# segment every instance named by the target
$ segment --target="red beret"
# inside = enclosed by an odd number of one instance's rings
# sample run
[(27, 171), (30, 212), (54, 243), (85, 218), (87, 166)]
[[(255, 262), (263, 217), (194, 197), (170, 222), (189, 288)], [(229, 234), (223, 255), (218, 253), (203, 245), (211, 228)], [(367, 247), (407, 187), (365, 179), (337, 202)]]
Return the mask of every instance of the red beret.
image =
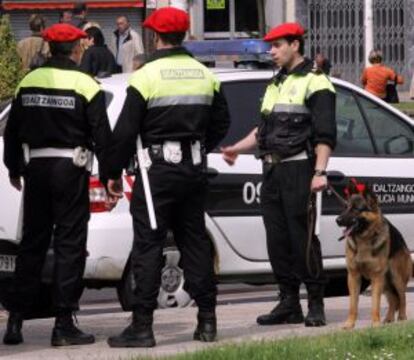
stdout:
[(277, 39), (282, 38), (289, 36), (302, 36), (305, 34), (305, 30), (303, 28), (300, 24), (295, 22), (296, 23), (284, 23), (271, 29), (265, 36), (263, 40), (268, 42), (273, 41)]
[(87, 37), (87, 34), (85, 32), (74, 26), (66, 23), (62, 23), (60, 24), (55, 24), (49, 27), (42, 32), (42, 36), (45, 41), (52, 42), (72, 42)]
[(151, 29), (159, 33), (186, 32), (189, 28), (189, 18), (188, 14), (184, 11), (174, 7), (163, 7), (153, 12), (144, 22), (143, 26)]

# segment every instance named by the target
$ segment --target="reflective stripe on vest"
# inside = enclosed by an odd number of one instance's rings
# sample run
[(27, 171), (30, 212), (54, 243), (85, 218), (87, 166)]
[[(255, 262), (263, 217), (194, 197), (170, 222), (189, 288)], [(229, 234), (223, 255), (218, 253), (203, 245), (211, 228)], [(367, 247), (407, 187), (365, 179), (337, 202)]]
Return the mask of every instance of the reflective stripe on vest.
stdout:
[(194, 96), (186, 95), (180, 96), (170, 96), (154, 98), (150, 98), (148, 102), (148, 108), (167, 106), (182, 105), (211, 105), (213, 100), (213, 96), (201, 95), (192, 95)]
[[(41, 88), (53, 90), (72, 90), (77, 94), (83, 96), (88, 102), (92, 100), (95, 95), (100, 91), (100, 86), (95, 80), (88, 75), (76, 70), (69, 70), (45, 67), (41, 67), (31, 72), (21, 81), (16, 90), (15, 95), (16, 96), (22, 88)], [(49, 99), (27, 99), (23, 101), (33, 102), (36, 101), (40, 104), (45, 102), (45, 100), (49, 103), (62, 103), (66, 100), (55, 96), (49, 96)]]
[(274, 113), (286, 113), (305, 114), (310, 114), (310, 112), (308, 108), (304, 105), (288, 104), (275, 104), (272, 111)]
[[(160, 107), (178, 105), (211, 105), (214, 94), (214, 91), (219, 91), (220, 87), (220, 83), (209, 69), (188, 55), (176, 55), (159, 59), (148, 63), (133, 74), (129, 81), (129, 85), (137, 90), (148, 103), (148, 108)], [(170, 96), (172, 92), (175, 96)]]
[(311, 72), (305, 75), (292, 74), (287, 77), (284, 82), (277, 85), (273, 83), (268, 86), (262, 103), (261, 112), (266, 115), (272, 113), (284, 112), (291, 113), (308, 114), (309, 112), (305, 105), (306, 100), (310, 98), (315, 92), (322, 90), (328, 90), (335, 93), (335, 90), (332, 84), (326, 75), (322, 74), (316, 74)]

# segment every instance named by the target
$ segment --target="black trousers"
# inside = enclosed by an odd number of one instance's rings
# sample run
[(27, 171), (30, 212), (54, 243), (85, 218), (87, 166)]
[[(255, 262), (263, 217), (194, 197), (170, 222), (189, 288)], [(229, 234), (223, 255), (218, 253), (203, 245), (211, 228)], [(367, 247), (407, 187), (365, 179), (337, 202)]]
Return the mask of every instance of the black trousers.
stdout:
[(170, 164), (160, 161), (152, 164), (149, 173), (149, 178), (153, 199), (158, 229), (153, 231), (150, 227), (141, 175), (137, 173), (130, 209), (133, 219), (134, 239), (131, 257), (133, 271), (136, 283), (134, 309), (139, 312), (150, 313), (157, 307), (157, 298), (161, 282), (161, 272), (163, 265), (163, 250), (168, 229), (173, 231), (175, 241), (181, 254), (180, 264), (184, 271), (185, 283), (185, 288), (198, 305), (200, 311), (206, 312), (215, 310), (217, 289), (214, 271), (213, 246), (206, 233), (204, 216), (205, 202), (207, 187), (207, 178), (201, 166), (193, 166), (192, 163)]
[[(268, 254), (275, 277), (281, 286), (289, 287), (290, 286), (297, 287), (303, 282), (307, 284), (326, 284), (326, 279), (322, 270), (319, 276), (315, 278), (310, 274), (306, 265), (306, 246), (308, 239), (307, 210), (310, 193), (310, 187), (314, 169), (312, 163), (308, 160), (298, 160), (272, 164), (264, 164), (263, 173), (263, 182), (261, 190), (261, 200), (264, 223), (266, 231)], [(312, 269), (318, 266), (322, 269), (321, 247), (318, 238), (314, 235), (311, 258)]]
[(78, 310), (78, 303), (82, 287), (82, 278), (85, 266), (86, 253), (87, 225), (89, 218), (89, 196), (88, 191), (89, 173), (83, 168), (75, 167), (71, 159), (61, 158), (38, 158), (30, 160), (25, 173), (23, 235), (19, 248), (17, 257), (13, 290), (13, 306), (11, 310), (24, 313), (30, 311), (40, 288), (41, 276), (47, 251), (53, 238), (54, 260), (53, 283), (53, 297), (56, 310), (66, 312)]

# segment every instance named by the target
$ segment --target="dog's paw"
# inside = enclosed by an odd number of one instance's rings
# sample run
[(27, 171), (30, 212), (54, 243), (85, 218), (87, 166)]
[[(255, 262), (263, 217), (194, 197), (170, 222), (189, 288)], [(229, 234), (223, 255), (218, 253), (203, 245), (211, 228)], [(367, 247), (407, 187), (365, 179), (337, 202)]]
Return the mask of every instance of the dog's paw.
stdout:
[(345, 322), (342, 327), (345, 330), (352, 330), (355, 326), (355, 322), (353, 321), (349, 321), (349, 320)]
[(381, 321), (373, 321), (372, 323), (372, 327), (376, 328), (381, 326)]
[(391, 318), (386, 317), (383, 321), (383, 324), (387, 324), (392, 323), (395, 321), (393, 320), (395, 319)]
[(406, 321), (407, 320), (407, 316), (405, 315), (401, 316), (400, 314), (398, 317), (398, 321)]

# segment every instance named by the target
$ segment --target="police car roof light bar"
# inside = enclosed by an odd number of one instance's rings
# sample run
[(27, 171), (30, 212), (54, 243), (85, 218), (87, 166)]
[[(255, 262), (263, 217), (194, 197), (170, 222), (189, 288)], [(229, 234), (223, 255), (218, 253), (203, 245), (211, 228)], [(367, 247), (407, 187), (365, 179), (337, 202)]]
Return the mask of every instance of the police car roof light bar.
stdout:
[(192, 41), (183, 42), (186, 49), (192, 53), (199, 61), (229, 60), (241, 62), (246, 61), (264, 62), (266, 63), (272, 60), (269, 54), (270, 44), (258, 39), (238, 39), (234, 40), (214, 40)]

